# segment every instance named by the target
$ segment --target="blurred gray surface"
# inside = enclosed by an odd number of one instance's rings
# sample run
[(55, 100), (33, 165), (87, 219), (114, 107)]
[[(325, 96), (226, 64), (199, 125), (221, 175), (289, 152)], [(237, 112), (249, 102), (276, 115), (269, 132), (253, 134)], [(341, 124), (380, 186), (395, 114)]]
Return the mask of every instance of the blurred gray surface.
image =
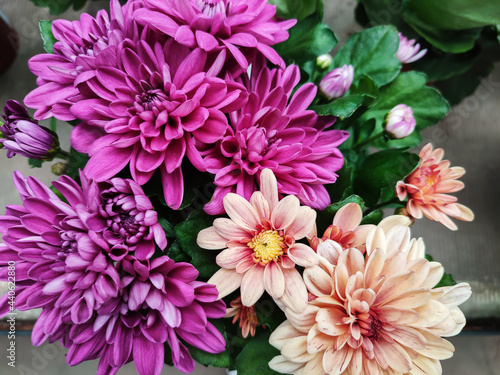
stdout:
[[(468, 206), (475, 212), (476, 220), (472, 223), (458, 223), (459, 230), (454, 233), (438, 223), (424, 219), (420, 220), (412, 227), (413, 235), (424, 237), (429, 253), (460, 281), (468, 281), (473, 289), (473, 297), (462, 307), (468, 318), (500, 316), (500, 275), (498, 270), (500, 262), (500, 223), (497, 212), (500, 207), (499, 183), (500, 155), (498, 149), (500, 142), (500, 70), (498, 66), (495, 71), (473, 95), (454, 108), (445, 120), (425, 133), (424, 139), (445, 150), (445, 157), (451, 161), (452, 165), (463, 166), (468, 172), (462, 179), (466, 185), (466, 189), (458, 194), (460, 202)], [(57, 18), (49, 15), (47, 9), (37, 8), (28, 0), (0, 0), (0, 9), (10, 19), (20, 36), (21, 48), (19, 56), (12, 67), (0, 77), (0, 107), (8, 99), (22, 100), (25, 94), (36, 87), (35, 78), (28, 69), (27, 62), (30, 57), (43, 51), (38, 28), (38, 20)], [(443, 363), (444, 375), (500, 374), (500, 336), (463, 334), (450, 340), (457, 346), (457, 355)], [(48, 349), (32, 347), (29, 336), (17, 336), (17, 369), (9, 368), (4, 354), (0, 355), (0, 375), (27, 374), (94, 374), (97, 364), (94, 360), (72, 368), (64, 364), (64, 350), (54, 344)], [(50, 172), (50, 163), (46, 163), (42, 169), (30, 169), (24, 158), (17, 156), (9, 160), (0, 149), (0, 214), (6, 205), (20, 203), (20, 199), (13, 185), (11, 176), (14, 170), (20, 170), (26, 175), (33, 175), (48, 185), (54, 178)], [(339, 44), (343, 44), (352, 33), (360, 29), (353, 21), (353, 10), (356, 0), (324, 0), (326, 22), (332, 27), (339, 39)], [(63, 147), (68, 150), (70, 127), (61, 123), (58, 128)], [(199, 367), (194, 374), (224, 374), (224, 370)], [(91, 14), (109, 2), (99, 1), (87, 5), (85, 9)], [(0, 353), (5, 353), (8, 341), (5, 333), (0, 332)], [(132, 363), (118, 372), (123, 375), (136, 373)], [(78, 18), (78, 13), (66, 12), (62, 17), (69, 19)], [(181, 374), (177, 370), (165, 367), (162, 374)]]

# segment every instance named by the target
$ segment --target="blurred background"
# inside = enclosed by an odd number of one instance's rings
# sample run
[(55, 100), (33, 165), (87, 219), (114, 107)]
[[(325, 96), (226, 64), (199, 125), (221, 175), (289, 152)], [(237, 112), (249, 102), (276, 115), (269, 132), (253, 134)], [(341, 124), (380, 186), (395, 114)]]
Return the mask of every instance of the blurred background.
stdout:
[[(495, 375), (500, 374), (500, 336), (499, 332), (500, 304), (500, 221), (498, 213), (500, 206), (500, 68), (498, 65), (493, 72), (473, 94), (454, 107), (443, 121), (425, 132), (423, 145), (428, 142), (445, 149), (445, 159), (450, 160), (452, 165), (464, 167), (468, 172), (461, 180), (465, 182), (466, 188), (457, 194), (460, 202), (473, 210), (477, 218), (471, 223), (458, 222), (459, 230), (454, 233), (438, 223), (423, 219), (416, 222), (412, 229), (413, 237), (424, 237), (428, 252), (438, 261), (459, 281), (467, 281), (472, 285), (473, 295), (462, 307), (469, 323), (464, 332), (450, 340), (456, 347), (456, 355), (451, 359), (442, 362), (444, 375), (468, 375), (472, 374)], [(29, 70), (27, 62), (33, 55), (44, 52), (38, 26), (39, 20), (52, 20), (56, 18), (75, 19), (84, 11), (93, 15), (100, 9), (108, 6), (108, 0), (91, 1), (80, 12), (68, 11), (57, 17), (50, 15), (47, 8), (38, 8), (27, 0), (0, 0), (0, 10), (17, 32), (19, 49), (15, 62), (0, 77), (0, 107), (10, 98), (22, 101), (25, 95), (36, 87), (35, 78)], [(73, 368), (65, 364), (65, 349), (57, 344), (46, 344), (40, 347), (34, 347), (31, 342), (28, 322), (24, 332), (18, 320), (16, 342), (16, 369), (8, 367), (6, 355), (9, 340), (6, 332), (0, 331), (0, 375), (28, 374), (32, 375), (79, 374), (91, 374), (96, 372), (97, 362), (86, 362)], [(30, 169), (25, 158), (17, 156), (9, 160), (0, 149), (0, 214), (4, 214), (4, 207), (9, 204), (17, 204), (21, 202), (12, 182), (12, 172), (19, 169), (26, 175), (32, 175), (49, 185), (53, 178), (50, 163), (45, 163), (42, 168)], [(348, 37), (362, 28), (354, 21), (355, 0), (325, 0), (325, 22), (332, 28), (339, 40), (339, 46), (346, 42)], [(70, 126), (59, 123), (58, 131), (63, 149), (69, 149)], [(225, 374), (225, 370), (199, 366), (194, 373), (208, 375)], [(132, 363), (119, 370), (118, 375), (136, 374), (135, 367)], [(18, 318), (27, 322), (35, 318), (38, 311), (19, 314)], [(162, 374), (182, 374), (174, 368), (164, 367)], [(6, 58), (7, 49), (2, 45), (2, 61)], [(5, 286), (0, 285), (0, 293), (5, 294)]]

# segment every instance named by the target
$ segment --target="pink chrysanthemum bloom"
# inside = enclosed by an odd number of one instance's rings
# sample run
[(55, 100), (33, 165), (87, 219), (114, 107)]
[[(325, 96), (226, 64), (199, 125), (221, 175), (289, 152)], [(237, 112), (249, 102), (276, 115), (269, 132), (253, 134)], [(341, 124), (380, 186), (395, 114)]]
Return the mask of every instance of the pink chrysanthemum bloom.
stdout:
[[(114, 264), (129, 254), (145, 261), (153, 255), (156, 243), (163, 250), (167, 243), (164, 232), (157, 220), (156, 214), (149, 200), (135, 182), (116, 178), (106, 183), (106, 187), (115, 186), (124, 193), (120, 203), (111, 206), (101, 201), (99, 185), (90, 182), (81, 174), (82, 187), (69, 177), (63, 176), (53, 184), (69, 203), (64, 202), (54, 193), (34, 178), (25, 179), (20, 172), (15, 172), (13, 181), (21, 195), (24, 206), (11, 205), (7, 207), (6, 214), (0, 217), (0, 231), (3, 235), (3, 246), (0, 252), (1, 276), (6, 279), (6, 264), (10, 261), (16, 262), (16, 279), (17, 283), (16, 307), (19, 311), (42, 307), (52, 318), (51, 325), (46, 327), (46, 336), (59, 334), (64, 323), (81, 323), (89, 319), (93, 310), (99, 309), (111, 299), (117, 297), (120, 287), (120, 276)], [(0, 316), (8, 312), (7, 294), (0, 299)], [(102, 216), (99, 209), (103, 209), (107, 212)]]
[[(232, 323), (235, 324), (239, 319), (239, 326), (241, 330), (243, 338), (246, 338), (250, 334), (253, 338), (256, 332), (256, 328), (261, 325), (258, 319), (254, 306), (248, 307), (243, 305), (241, 301), (241, 297), (238, 297), (229, 303), (231, 307), (227, 309), (226, 313), (224, 317), (233, 317)], [(266, 325), (262, 325), (264, 327)]]
[(420, 50), (420, 44), (415, 44), (416, 41), (413, 39), (409, 40), (404, 36), (400, 33), (398, 33), (400, 40), (398, 49), (396, 53), (396, 57), (402, 62), (400, 63), (406, 64), (411, 63), (423, 57), (426, 53), (427, 49)]
[(250, 63), (245, 55), (246, 50), (257, 50), (273, 63), (285, 67), (283, 60), (270, 46), (284, 41), (289, 38), (287, 30), (295, 24), (296, 20), (279, 21), (275, 18), (276, 6), (268, 4), (266, 0), (145, 0), (146, 7), (135, 11), (134, 16), (140, 24), (149, 26), (173, 38), (179, 43), (191, 48), (199, 47), (208, 52), (215, 52), (226, 48), (242, 69), (246, 69)]
[(212, 227), (202, 230), (198, 236), (198, 243), (200, 247), (211, 250), (225, 249), (216, 257), (216, 263), (223, 268), (216, 272), (208, 282), (217, 285), (221, 298), (241, 287), (241, 299), (244, 306), (250, 307), (254, 305), (265, 291), (273, 298), (298, 311), (304, 310), (307, 303), (307, 291), (300, 275), (294, 265), (311, 266), (318, 263), (317, 255), (309, 246), (295, 242), (306, 236), (311, 231), (317, 213), (309, 207), (301, 206), (298, 199), (292, 195), (279, 200), (276, 178), (270, 169), (265, 169), (261, 174), (260, 191), (254, 192), (249, 202), (239, 195), (229, 193), (224, 199), (224, 206), (230, 218), (216, 218)]
[(409, 175), (404, 181), (399, 181), (396, 186), (396, 194), (400, 200), (409, 199), (406, 207), (409, 214), (413, 217), (419, 219), (424, 215), (430, 219), (441, 223), (451, 230), (457, 230), (457, 225), (448, 217), (452, 217), (464, 221), (471, 221), (475, 218), (473, 212), (465, 206), (457, 203), (457, 198), (448, 194), (462, 190), (465, 185), (457, 179), (465, 174), (465, 170), (461, 167), (450, 167), (450, 162), (447, 160), (442, 160), (444, 153), (443, 149), (439, 148), (433, 149), (430, 143), (421, 149), (419, 156), (421, 160), (416, 170)]
[(224, 212), (222, 201), (224, 196), (230, 192), (239, 194), (248, 200), (257, 187), (258, 180), (262, 169), (267, 168), (272, 170), (278, 182), (279, 193), (294, 195), (304, 204), (317, 209), (323, 209), (330, 204), (330, 198), (324, 185), (335, 182), (337, 178), (336, 172), (342, 167), (344, 159), (337, 147), (345, 141), (349, 135), (346, 131), (334, 130), (324, 130), (333, 124), (335, 118), (319, 118), (313, 110), (306, 110), (315, 97), (317, 89), (313, 83), (303, 85), (292, 95), (293, 90), (300, 80), (299, 68), (293, 65), (284, 70), (275, 69), (271, 70), (256, 63), (252, 68), (251, 77), (242, 79), (250, 94), (247, 104), (238, 111), (230, 113), (230, 126), (219, 142), (214, 146), (204, 150), (202, 144), (199, 148), (206, 164), (207, 171), (215, 174), (216, 189), (212, 199), (204, 208), (208, 214), (219, 214)]
[(336, 264), (339, 256), (343, 250), (351, 247), (355, 247), (362, 251), (364, 250), (364, 246), (368, 232), (375, 226), (371, 225), (360, 225), (362, 218), (362, 211), (360, 206), (355, 203), (349, 203), (340, 209), (335, 215), (332, 224), (325, 231), (322, 237), (317, 237), (317, 230), (315, 225), (312, 233), (308, 237), (310, 245), (319, 255), (328, 260), (331, 264)]
[(304, 278), (309, 291), (314, 295), (303, 315), (286, 309), (287, 320), (271, 334), (270, 343), (281, 350), (281, 355), (274, 358), (270, 363), (271, 368), (282, 373), (316, 375), (336, 374), (341, 375), (362, 374), (366, 375), (391, 374), (398, 375), (441, 374), (440, 360), (450, 358), (454, 351), (453, 344), (442, 338), (458, 334), (465, 324), (465, 317), (457, 306), (467, 300), (471, 293), (469, 284), (463, 283), (448, 287), (433, 288), (440, 280), (443, 274), (443, 267), (437, 262), (429, 262), (424, 257), (425, 248), (422, 240), (410, 239), (407, 217), (399, 216), (388, 219), (368, 234), (366, 242), (366, 257), (355, 247), (342, 252), (335, 266), (324, 260), (317, 266), (305, 269)]
[[(218, 299), (218, 293), (215, 286), (197, 281), (198, 271), (189, 263), (176, 263), (164, 255), (149, 262), (141, 262), (131, 257), (124, 258), (119, 265), (122, 272), (121, 284), (122, 294), (108, 303), (89, 320), (81, 324), (70, 327), (69, 332), (62, 340), (62, 344), (68, 348), (67, 363), (72, 366), (80, 363), (85, 360), (100, 358), (97, 374), (102, 375), (114, 374), (127, 363), (133, 360), (139, 375), (160, 375), (165, 361), (164, 345), (168, 344), (172, 352), (173, 363), (181, 371), (188, 373), (194, 371), (195, 363), (184, 342), (210, 353), (219, 353), (225, 349), (225, 341), (222, 335), (207, 319), (212, 318), (217, 319), (223, 317), (226, 310), (224, 302)], [(44, 315), (38, 319), (35, 329), (39, 329), (48, 323), (48, 316)]]
[(135, 8), (142, 6), (142, 0), (132, 0), (122, 7), (117, 0), (110, 0), (110, 15), (104, 9), (98, 12), (95, 19), (86, 13), (82, 14), (79, 21), (55, 20), (52, 25), (52, 29), (54, 36), (57, 40), (53, 47), (53, 53), (40, 54), (31, 58), (29, 62), (30, 69), (37, 77), (38, 88), (29, 93), (24, 100), (26, 105), (32, 108), (36, 108), (35, 119), (45, 119), (53, 116), (64, 121), (76, 120), (76, 116), (70, 112), (71, 105), (80, 99), (78, 86), (95, 75), (95, 70), (98, 66), (116, 64), (108, 48), (115, 49), (126, 38), (138, 39), (139, 29), (132, 18), (132, 13)]
[(165, 199), (170, 208), (178, 208), (182, 202), (183, 192), (183, 180), (181, 164), (186, 154), (194, 166), (204, 171), (204, 165), (193, 144), (195, 138), (198, 144), (212, 144), (222, 137), (228, 125), (224, 112), (234, 110), (242, 106), (246, 99), (246, 89), (238, 83), (225, 81), (216, 77), (222, 67), (225, 51), (221, 52), (218, 58), (206, 69), (207, 54), (199, 48), (191, 50), (170, 40), (163, 44), (157, 42), (151, 45), (143, 41), (124, 43), (116, 52), (116, 66), (102, 66), (97, 68), (95, 76), (88, 80), (85, 97), (71, 107), (72, 113), (83, 122), (76, 126), (72, 133), (72, 145), (80, 152), (89, 153), (90, 159), (84, 170), (89, 177), (102, 181), (114, 176), (129, 164), (130, 171), (134, 180), (143, 186), (158, 168), (161, 173)]

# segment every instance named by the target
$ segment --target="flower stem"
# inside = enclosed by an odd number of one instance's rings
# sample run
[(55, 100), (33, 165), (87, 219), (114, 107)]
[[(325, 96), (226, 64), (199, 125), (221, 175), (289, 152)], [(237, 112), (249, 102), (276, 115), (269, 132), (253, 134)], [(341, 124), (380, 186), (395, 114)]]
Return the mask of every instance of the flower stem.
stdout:
[(69, 160), (70, 158), (70, 153), (64, 150), (61, 149), (60, 148), (58, 152), (55, 156), (55, 158), (61, 158), (59, 159)]
[(354, 146), (355, 151), (356, 150), (366, 145), (374, 140), (375, 140), (382, 137), (385, 133), (385, 131), (383, 131), (373, 136), (368, 138), (362, 142)]

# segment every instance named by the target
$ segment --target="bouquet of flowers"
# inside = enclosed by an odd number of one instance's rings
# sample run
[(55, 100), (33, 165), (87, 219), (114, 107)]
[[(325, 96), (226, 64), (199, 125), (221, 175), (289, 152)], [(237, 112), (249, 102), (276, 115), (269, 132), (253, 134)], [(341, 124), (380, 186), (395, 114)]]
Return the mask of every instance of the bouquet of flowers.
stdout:
[[(67, 364), (73, 366), (87, 360), (99, 359), (97, 374), (114, 374), (131, 360), (140, 375), (158, 375), (166, 362), (189, 374), (197, 363), (236, 370), (240, 374), (441, 374), (440, 360), (451, 357), (455, 348), (444, 338), (458, 334), (466, 323), (459, 306), (472, 294), (468, 283), (456, 283), (425, 250), (424, 240), (411, 237), (409, 226), (423, 215), (456, 231), (452, 218), (471, 222), (474, 214), (451, 194), (463, 188), (463, 168), (450, 166), (442, 150), (427, 143), (418, 153), (408, 151), (421, 143), (421, 131), (444, 118), (450, 106), (437, 89), (427, 85), (427, 76), (411, 67), (428, 52), (391, 25), (377, 25), (354, 34), (334, 55), (329, 55), (338, 40), (322, 19), (323, 1), (206, 0), (111, 0), (109, 11), (100, 10), (95, 18), (84, 13), (78, 21), (45, 21), (40, 24), (46, 53), (32, 57), (28, 65), (37, 78), (37, 88), (26, 95), (24, 105), (35, 110), (33, 118), (22, 104), (12, 99), (5, 104), (0, 142), (8, 156), (25, 155), (33, 166), (58, 158), (63, 160), (52, 167), (58, 178), (49, 188), (34, 178), (14, 171), (14, 181), (23, 205), (9, 205), (0, 220), (0, 280), (15, 277), (16, 291), (0, 298), (0, 317), (16, 310), (43, 309), (31, 333), (33, 345), (59, 341), (67, 350)], [(54, 120), (48, 129), (37, 122), (51, 118), (68, 122), (72, 126), (70, 151), (60, 148)]]

